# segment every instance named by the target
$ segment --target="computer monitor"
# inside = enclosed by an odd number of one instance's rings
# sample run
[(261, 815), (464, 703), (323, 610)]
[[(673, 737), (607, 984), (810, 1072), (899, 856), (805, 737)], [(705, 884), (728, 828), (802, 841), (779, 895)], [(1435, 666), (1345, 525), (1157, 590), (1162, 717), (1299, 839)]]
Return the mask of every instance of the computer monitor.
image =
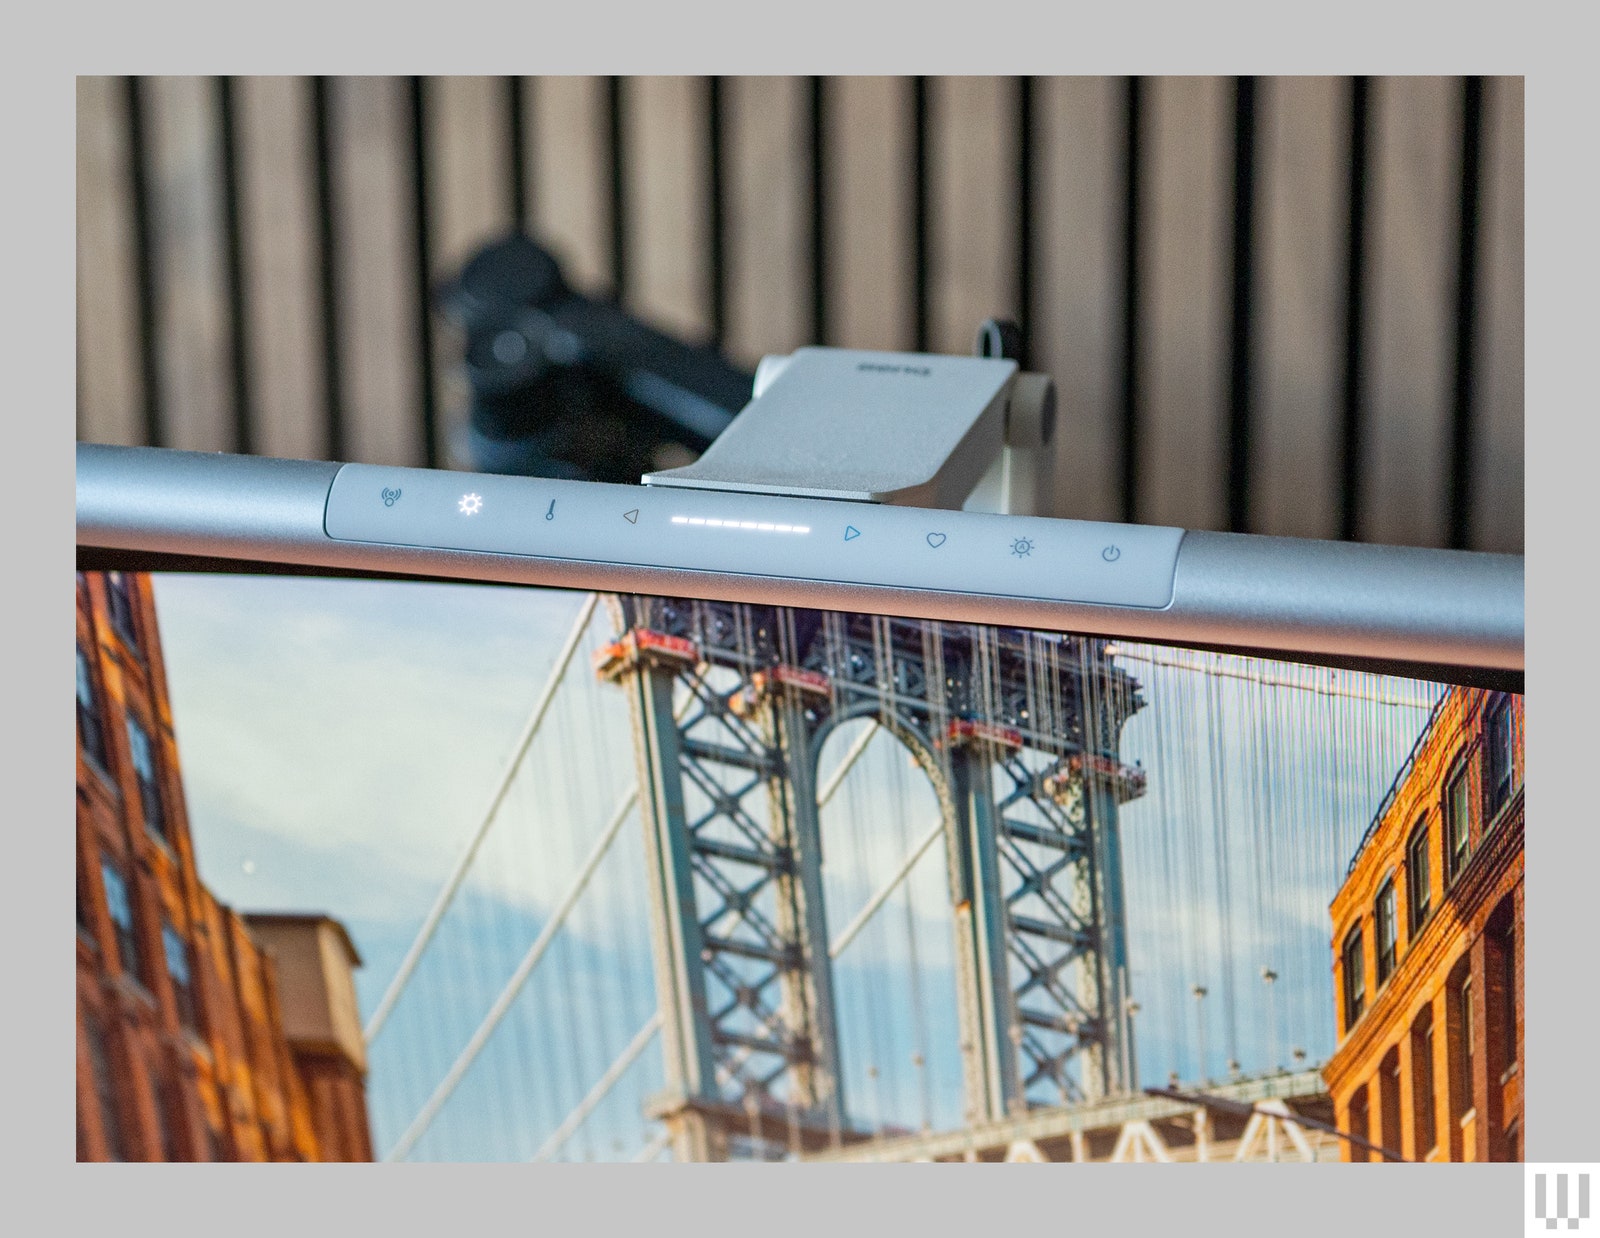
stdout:
[(501, 1160), (1521, 1160), (1523, 729), (1521, 559), (798, 499), (80, 446), (78, 457), (79, 1158)]

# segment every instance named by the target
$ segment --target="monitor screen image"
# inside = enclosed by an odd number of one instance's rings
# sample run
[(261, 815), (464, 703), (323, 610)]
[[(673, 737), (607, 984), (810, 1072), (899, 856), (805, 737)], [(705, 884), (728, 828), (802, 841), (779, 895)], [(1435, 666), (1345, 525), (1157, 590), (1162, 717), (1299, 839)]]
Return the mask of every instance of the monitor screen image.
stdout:
[(89, 571), (77, 573), (77, 1103), (79, 1160), (666, 1161), (670, 1160), (1405, 1161), (1522, 1159), (1524, 698), (1513, 693), (1233, 653), (1035, 630), (729, 602), (472, 583), (271, 574)]

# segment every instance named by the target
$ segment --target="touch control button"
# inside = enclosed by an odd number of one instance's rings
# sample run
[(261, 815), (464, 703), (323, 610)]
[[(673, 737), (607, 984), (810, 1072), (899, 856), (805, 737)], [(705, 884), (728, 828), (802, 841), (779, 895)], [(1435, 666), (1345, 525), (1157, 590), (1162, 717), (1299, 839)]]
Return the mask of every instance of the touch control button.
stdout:
[(1119, 547), (1113, 544), (1107, 546), (1101, 551), (1101, 556), (1106, 562), (1111, 563), (1119, 560), (1122, 553)]

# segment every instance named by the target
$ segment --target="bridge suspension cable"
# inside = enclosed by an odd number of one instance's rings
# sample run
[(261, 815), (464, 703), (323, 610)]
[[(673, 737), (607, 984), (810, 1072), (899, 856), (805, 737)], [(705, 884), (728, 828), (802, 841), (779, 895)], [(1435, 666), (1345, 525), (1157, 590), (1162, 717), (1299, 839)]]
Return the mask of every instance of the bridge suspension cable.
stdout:
[(598, 1107), (631, 1066), (655, 1038), (663, 1023), (663, 1016), (659, 1008), (639, 1029), (623, 1051), (612, 1063), (591, 1090), (569, 1114), (532, 1157), (533, 1162), (546, 1161), (555, 1155)]
[(436, 898), (416, 936), (363, 1032), (365, 1043), (370, 1046), (382, 1030), (456, 896), (503, 803), (516, 774), (544, 719), (596, 608), (599, 595), (588, 593), (540, 695), (516, 743), (477, 826)]
[(817, 800), (819, 810), (827, 805), (843, 783), (846, 776), (862, 755), (877, 733), (879, 725), (875, 720), (868, 724), (847, 751), (818, 793)]
[[(602, 860), (610, 850), (638, 799), (638, 788), (635, 784), (620, 798), (611, 818), (552, 916), (528, 950), (464, 1049), (385, 1160), (402, 1160), (426, 1132), (505, 1017), (574, 909)], [(693, 705), (695, 699), (688, 695), (674, 709), (674, 720), (681, 722)], [(573, 630), (580, 635), (587, 622), (582, 622)], [(621, 1077), (621, 1072), (608, 1083), (607, 1090)], [(660, 1011), (653, 1018), (659, 1031)], [(571, 651), (565, 651), (565, 661), (570, 661)], [(641, 1030), (647, 1044), (654, 1032), (648, 1036)]]
[(908, 876), (925, 853), (940, 837), (943, 831), (943, 822), (937, 822), (929, 832), (922, 837), (889, 879), (872, 897), (862, 909), (840, 933), (829, 949), (830, 958), (837, 959)]
[(384, 1159), (392, 1161), (404, 1159), (422, 1136), (461, 1081), (513, 1004), (579, 900), (629, 815), (637, 799), (637, 787), (623, 797), (556, 909), (522, 959), (480, 1025), (423, 1108)]
[(1146, 646), (1116, 647), (1115, 658), (1159, 667), (1193, 672), (1214, 679), (1235, 679), (1263, 687), (1286, 688), (1328, 697), (1354, 700), (1380, 705), (1413, 709), (1430, 707), (1434, 701), (1424, 691), (1405, 694), (1382, 690), (1371, 673), (1345, 672), (1356, 680), (1355, 686), (1333, 682), (1331, 670), (1326, 682), (1307, 675), (1308, 667), (1290, 664), (1291, 675), (1274, 675), (1254, 663), (1243, 669), (1230, 668), (1225, 662), (1229, 655), (1196, 651), (1185, 657), (1177, 650)]

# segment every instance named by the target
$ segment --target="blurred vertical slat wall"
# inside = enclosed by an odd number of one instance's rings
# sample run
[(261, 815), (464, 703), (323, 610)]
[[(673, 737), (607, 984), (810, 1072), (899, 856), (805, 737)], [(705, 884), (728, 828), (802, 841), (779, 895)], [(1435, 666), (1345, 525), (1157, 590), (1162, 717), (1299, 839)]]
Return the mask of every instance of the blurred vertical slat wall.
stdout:
[(806, 343), (966, 352), (982, 318), (1010, 315), (1025, 324), (1032, 365), (1056, 377), (1063, 409), (1059, 514), (1297, 535), (1522, 550), (1523, 80), (1516, 78), (663, 78), (80, 78), (78, 84), (78, 437), (93, 441), (397, 463), (451, 464), (450, 437), (464, 410), (448, 334), (426, 309), (426, 292), (484, 241), (519, 223), (557, 252), (571, 281), (688, 340), (716, 340), (741, 364)]

